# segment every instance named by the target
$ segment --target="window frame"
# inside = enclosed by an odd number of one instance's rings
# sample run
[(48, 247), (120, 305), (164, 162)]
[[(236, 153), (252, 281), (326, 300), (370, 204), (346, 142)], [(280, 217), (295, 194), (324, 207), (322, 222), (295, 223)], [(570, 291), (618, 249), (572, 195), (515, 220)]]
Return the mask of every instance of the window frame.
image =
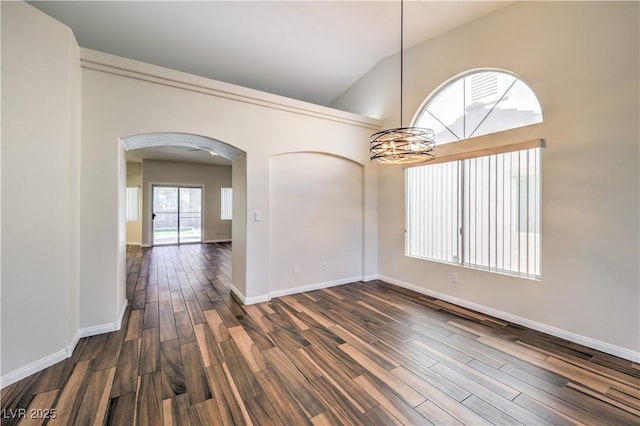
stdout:
[[(408, 175), (405, 170), (405, 256), (430, 261), (480, 270), (538, 281), (542, 279), (542, 175), (542, 149), (545, 145), (544, 138), (537, 138), (515, 143), (513, 141), (538, 131), (543, 121), (542, 107), (535, 93), (525, 81), (514, 73), (506, 70), (490, 68), (468, 70), (453, 77), (442, 83), (423, 101), (413, 118), (411, 125), (418, 126), (420, 120), (434, 97), (439, 95), (449, 85), (476, 73), (489, 72), (503, 73), (514, 77), (516, 82), (521, 81), (529, 90), (539, 108), (540, 121), (508, 128), (455, 141), (447, 141), (436, 145), (436, 159), (423, 164), (405, 166), (404, 169), (448, 162), (457, 162), (459, 171), (457, 197), (459, 201), (456, 213), (458, 222), (457, 237), (457, 256), (446, 255), (454, 260), (450, 261), (413, 256), (409, 252), (410, 201), (411, 191), (408, 184)], [(491, 267), (490, 262), (488, 267), (471, 263), (465, 257), (465, 238), (464, 221), (465, 210), (464, 201), (464, 174), (465, 162), (470, 159), (532, 149), (539, 148), (537, 155), (537, 191), (534, 208), (537, 208), (537, 239), (534, 243), (537, 261), (534, 273), (500, 269)], [(504, 220), (494, 226), (504, 227)], [(527, 104), (531, 105), (532, 100), (528, 99)], [(428, 235), (433, 238), (436, 234), (432, 233)], [(497, 189), (489, 189), (489, 194)], [(445, 207), (440, 207), (444, 215)], [(519, 223), (513, 225), (518, 228)]]
[[(527, 88), (540, 109), (540, 120), (526, 124), (510, 127), (500, 130), (494, 132), (477, 134), (474, 133), (468, 137), (452, 141), (442, 142), (438, 142), (438, 136), (436, 133), (436, 145), (442, 147), (452, 144), (457, 144), (462, 142), (494, 135), (532, 125), (540, 124), (544, 121), (544, 117), (541, 104), (531, 86), (528, 82), (515, 73), (508, 70), (496, 68), (477, 68), (462, 72), (449, 78), (436, 87), (424, 100), (418, 108), (411, 121), (411, 126), (420, 127), (426, 127), (420, 123), (422, 117), (427, 110), (431, 102), (433, 101), (450, 86), (468, 77), (478, 74), (490, 72), (500, 73), (515, 78), (514, 84), (519, 81)], [(483, 119), (483, 122), (491, 113), (492, 109)], [(463, 91), (463, 97), (465, 96)]]

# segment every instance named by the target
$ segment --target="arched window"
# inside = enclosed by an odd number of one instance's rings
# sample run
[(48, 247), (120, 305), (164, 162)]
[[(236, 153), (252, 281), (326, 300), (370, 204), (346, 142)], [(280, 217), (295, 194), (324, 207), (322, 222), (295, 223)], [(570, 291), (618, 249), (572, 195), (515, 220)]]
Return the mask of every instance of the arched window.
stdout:
[[(504, 141), (505, 145), (482, 149), (470, 148), (469, 142), (462, 142), (452, 155), (438, 156), (426, 165), (406, 168), (406, 227), (405, 254), (410, 257), (459, 265), (471, 268), (534, 279), (541, 279), (541, 155), (542, 138), (528, 141)], [(510, 73), (499, 71), (484, 70), (470, 72), (447, 82), (429, 96), (416, 116), (413, 125), (435, 129), (437, 145), (453, 142), (542, 122), (541, 107), (535, 95), (525, 83)]]
[(433, 129), (436, 133), (435, 140), (438, 145), (542, 122), (542, 114), (540, 105), (534, 93), (522, 80), (507, 72), (492, 70), (475, 70), (448, 81), (428, 98), (416, 117), (414, 125)]

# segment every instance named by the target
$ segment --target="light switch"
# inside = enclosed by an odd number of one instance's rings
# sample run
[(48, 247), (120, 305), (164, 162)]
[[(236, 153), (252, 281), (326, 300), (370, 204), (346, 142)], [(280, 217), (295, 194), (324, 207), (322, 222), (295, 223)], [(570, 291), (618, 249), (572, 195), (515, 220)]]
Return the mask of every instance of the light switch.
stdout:
[(261, 212), (255, 212), (254, 215), (254, 221), (257, 222), (261, 222), (262, 218), (261, 216)]

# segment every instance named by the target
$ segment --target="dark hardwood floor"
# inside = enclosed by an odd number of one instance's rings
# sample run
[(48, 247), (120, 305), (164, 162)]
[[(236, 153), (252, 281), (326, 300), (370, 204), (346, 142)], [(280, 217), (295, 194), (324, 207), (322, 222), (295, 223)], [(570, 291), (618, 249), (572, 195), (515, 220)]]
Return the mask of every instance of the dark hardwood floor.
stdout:
[[(90, 425), (95, 424), (257, 425), (352, 424), (372, 425), (547, 424), (640, 425), (640, 365), (378, 281), (352, 284), (274, 299), (267, 303), (242, 307), (229, 293), (230, 244), (213, 244), (145, 249), (129, 247), (127, 290), (129, 304), (121, 331), (82, 339), (70, 358), (1, 390), (2, 424)], [(55, 411), (55, 419), (40, 418)]]

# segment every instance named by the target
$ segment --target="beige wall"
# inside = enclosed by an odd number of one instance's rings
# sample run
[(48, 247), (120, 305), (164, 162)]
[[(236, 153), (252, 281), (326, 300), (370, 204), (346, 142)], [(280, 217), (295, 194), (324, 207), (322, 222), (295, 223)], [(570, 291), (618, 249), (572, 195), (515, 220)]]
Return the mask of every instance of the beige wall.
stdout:
[[(542, 209), (542, 281), (537, 282), (409, 258), (403, 255), (404, 180), (401, 168), (379, 168), (379, 273), (391, 281), (426, 291), (628, 357), (637, 358), (640, 351), (639, 202), (639, 4), (635, 2), (523, 2), (508, 7), (439, 37), (408, 49), (405, 56), (405, 112), (417, 111), (424, 99), (443, 82), (467, 70), (485, 67), (504, 69), (514, 72), (529, 84), (538, 97), (543, 109), (544, 123), (504, 135), (479, 138), (480, 142), (519, 141), (539, 137), (545, 138), (547, 146), (542, 153), (543, 182)], [(398, 119), (397, 60), (397, 56), (382, 61), (336, 102), (335, 107), (383, 118), (386, 126), (395, 127)], [(458, 272), (460, 284), (450, 283), (451, 272)]]
[(151, 185), (158, 184), (203, 186), (204, 210), (203, 220), (204, 234), (203, 242), (231, 240), (231, 220), (220, 220), (220, 188), (232, 186), (231, 166), (219, 166), (200, 164), (163, 161), (143, 160), (142, 175), (144, 194), (142, 200), (142, 241), (144, 245), (152, 245), (151, 231), (152, 223), (150, 219), (151, 215), (152, 194)]
[(270, 255), (271, 292), (280, 295), (309, 290), (317, 285), (326, 287), (326, 283), (339, 284), (362, 280), (363, 274), (363, 166), (347, 159), (319, 153), (291, 153), (272, 157), (270, 167), (270, 192), (271, 196), (270, 221), (271, 233), (278, 237), (271, 240)]
[[(109, 299), (113, 293), (113, 285), (125, 286), (109, 266), (119, 262), (121, 252), (114, 235), (119, 224), (113, 212), (118, 204), (117, 170), (119, 138), (154, 132), (175, 132), (199, 135), (224, 142), (247, 153), (243, 158), (245, 175), (233, 174), (233, 189), (239, 181), (245, 182), (244, 197), (239, 201), (246, 202), (243, 242), (234, 245), (234, 255), (243, 258), (238, 263), (245, 266), (241, 274), (234, 268), (233, 284), (246, 302), (268, 300), (272, 291), (270, 280), (270, 248), (281, 236), (271, 233), (270, 159), (276, 155), (300, 152), (316, 152), (345, 158), (362, 165), (363, 203), (357, 208), (365, 227), (372, 231), (363, 238), (362, 275), (375, 276), (376, 227), (375, 168), (368, 163), (367, 139), (379, 124), (376, 120), (213, 81), (92, 51), (83, 50), (83, 160), (83, 187), (101, 194), (100, 204), (87, 198), (82, 205), (82, 213), (88, 217), (87, 230), (95, 233), (92, 242), (85, 241), (82, 248), (84, 270), (95, 278), (87, 288), (97, 299)], [(94, 322), (107, 313), (92, 310), (85, 315)], [(309, 274), (301, 285), (317, 284)], [(313, 250), (313, 242), (309, 241), (304, 250)], [(254, 213), (260, 213), (262, 220), (256, 222)], [(238, 237), (234, 218), (234, 240)], [(81, 310), (91, 309), (91, 305), (83, 305)], [(99, 158), (100, 167), (92, 167)]]
[(79, 48), (71, 31), (24, 2), (1, 2), (2, 60), (2, 130), (1, 195), (2, 201), (1, 234), (1, 364), (2, 386), (65, 358), (73, 348), (78, 337), (79, 271), (79, 237), (80, 83)]

